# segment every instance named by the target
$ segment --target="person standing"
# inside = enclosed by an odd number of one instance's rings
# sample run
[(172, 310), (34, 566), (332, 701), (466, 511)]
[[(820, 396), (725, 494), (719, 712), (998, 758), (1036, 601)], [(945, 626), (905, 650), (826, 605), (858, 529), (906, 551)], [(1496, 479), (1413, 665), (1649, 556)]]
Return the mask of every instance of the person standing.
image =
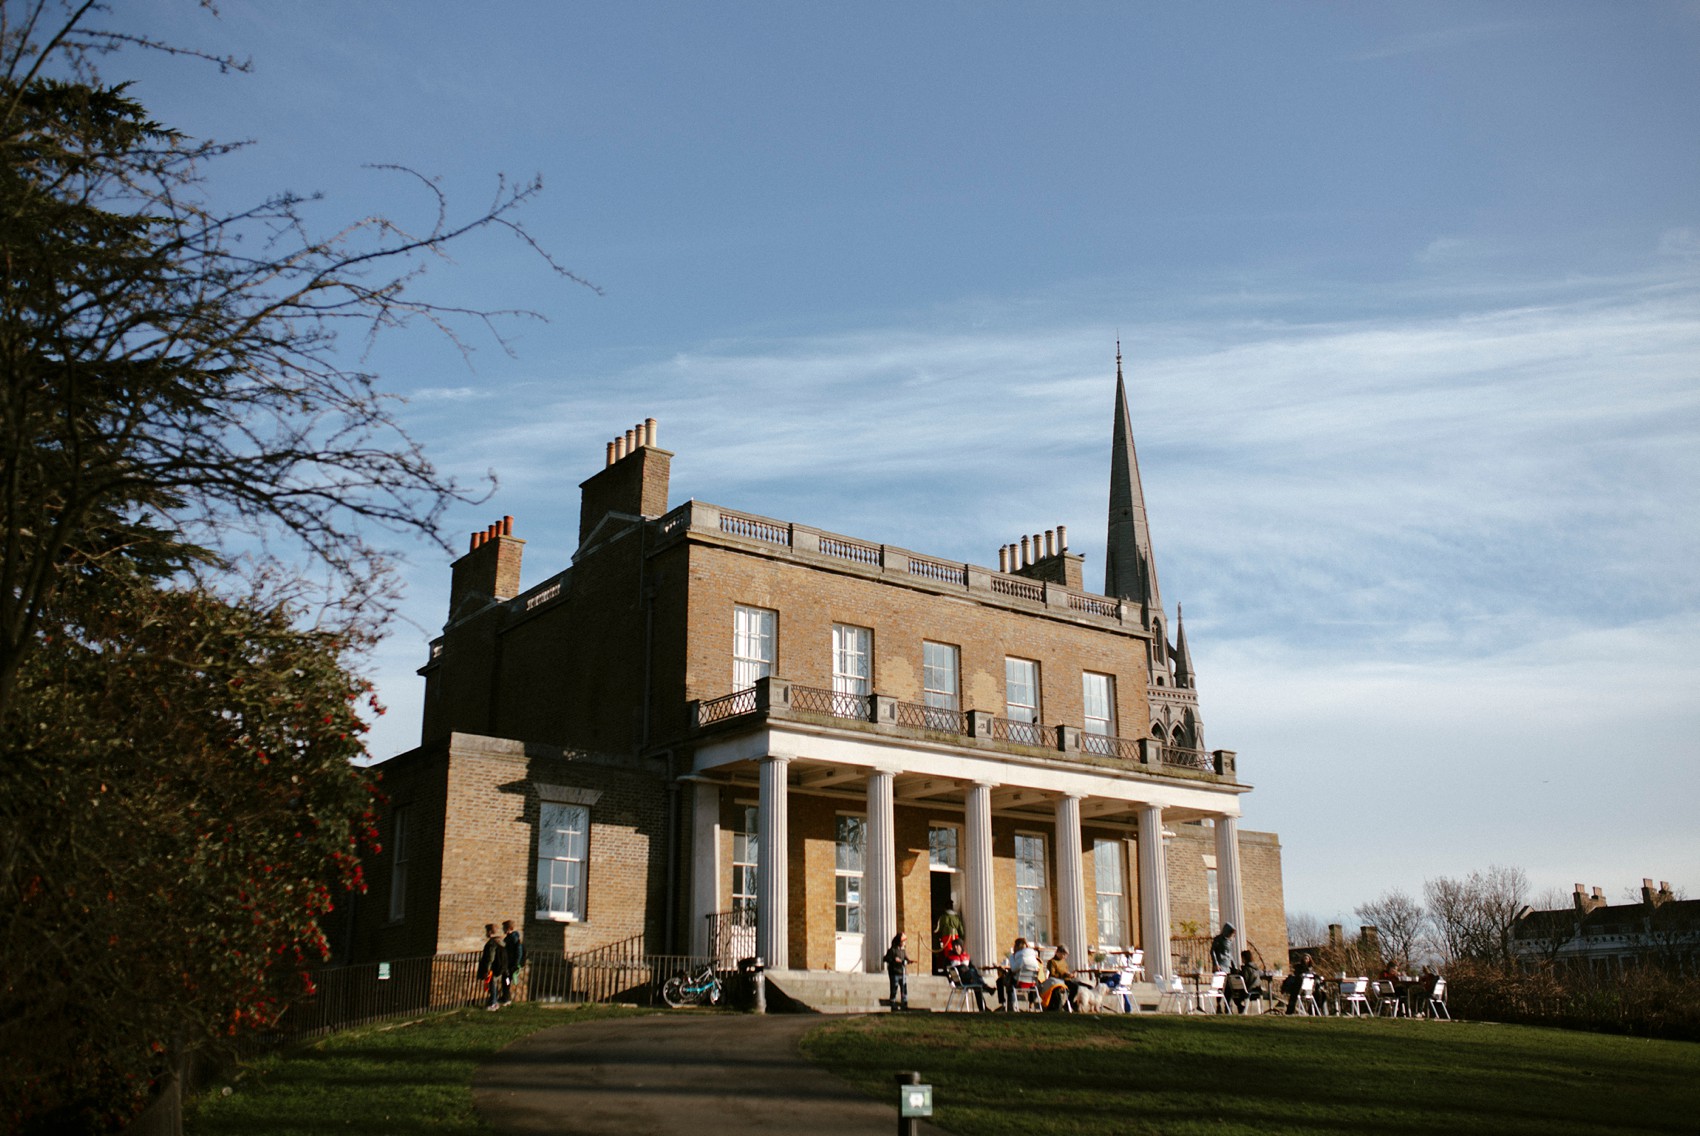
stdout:
[(1219, 973), (1226, 973), (1232, 965), (1232, 939), (1236, 929), (1230, 924), (1224, 923), (1221, 930), (1211, 941), (1210, 951), (1213, 970)]
[(501, 1009), (500, 998), (507, 969), (506, 951), (503, 940), (498, 933), (494, 924), (485, 924), (485, 930), (487, 937), (481, 952), (478, 967), (477, 978), (485, 982), (487, 992), (485, 1010), (494, 1011)]
[(889, 947), (883, 958), (887, 971), (890, 990), (889, 1001), (893, 1010), (908, 1008), (907, 968), (911, 961), (906, 950), (906, 932), (900, 932), (893, 936)]
[(505, 920), (502, 925), (504, 933), (503, 944), (506, 955), (506, 970), (504, 975), (501, 1001), (504, 1005), (513, 1001), (513, 990), (518, 973), (524, 962), (524, 948), (522, 939), (512, 920)]

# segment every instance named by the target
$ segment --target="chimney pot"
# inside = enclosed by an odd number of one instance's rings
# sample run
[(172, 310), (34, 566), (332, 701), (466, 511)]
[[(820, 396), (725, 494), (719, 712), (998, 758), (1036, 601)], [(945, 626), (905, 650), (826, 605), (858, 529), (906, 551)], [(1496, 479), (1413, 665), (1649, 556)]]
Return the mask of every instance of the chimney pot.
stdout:
[(624, 435), (624, 439), (626, 451), (629, 454), (635, 451), (636, 447), (635, 434), (634, 430), (627, 430)]
[(606, 456), (605, 465), (612, 465), (616, 459), (615, 446), (614, 442), (610, 441), (606, 445)]
[(513, 517), (510, 515), (504, 515), (502, 523), (502, 535), (511, 537), (513, 528)]
[(1047, 558), (1056, 555), (1056, 543), (1055, 530), (1045, 530), (1045, 554)]
[(999, 546), (998, 555), (999, 569), (1000, 573), (1008, 573), (1008, 553), (1007, 546)]
[(1059, 551), (1066, 552), (1067, 548), (1067, 528), (1063, 525), (1058, 525), (1056, 529), (1059, 549)]
[(469, 534), (469, 541), (468, 552), (472, 551), (476, 549), (478, 544), (478, 534), (475, 532)]
[(1029, 541), (1029, 537), (1023, 535), (1020, 541), (1020, 567), (1027, 567), (1031, 562), (1029, 558), (1030, 552)]
[(645, 428), (646, 444), (653, 447), (658, 446), (657, 433), (657, 419), (650, 417), (645, 419)]

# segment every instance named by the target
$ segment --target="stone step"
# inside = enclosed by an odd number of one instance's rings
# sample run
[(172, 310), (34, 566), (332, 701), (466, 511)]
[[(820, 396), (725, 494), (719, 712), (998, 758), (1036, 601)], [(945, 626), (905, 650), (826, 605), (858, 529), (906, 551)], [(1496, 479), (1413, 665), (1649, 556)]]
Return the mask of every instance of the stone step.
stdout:
[[(772, 1002), (772, 992), (776, 992), (795, 1009), (823, 1013), (870, 1013), (888, 1010), (889, 979), (883, 974), (862, 974), (826, 971), (768, 970), (766, 976)], [(908, 981), (910, 1009), (943, 1011), (949, 993), (948, 981), (941, 977), (911, 974)]]

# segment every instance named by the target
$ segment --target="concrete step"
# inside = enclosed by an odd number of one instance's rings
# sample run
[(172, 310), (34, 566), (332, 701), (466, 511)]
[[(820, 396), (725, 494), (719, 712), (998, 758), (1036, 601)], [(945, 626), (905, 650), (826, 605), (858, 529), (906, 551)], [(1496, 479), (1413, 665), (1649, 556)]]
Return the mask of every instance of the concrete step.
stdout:
[[(767, 970), (770, 1004), (791, 1003), (789, 1008), (807, 1012), (844, 1014), (888, 1011), (889, 982), (885, 974), (862, 974), (827, 971)], [(949, 993), (948, 981), (941, 977), (911, 974), (908, 979), (910, 1011), (943, 1011)]]

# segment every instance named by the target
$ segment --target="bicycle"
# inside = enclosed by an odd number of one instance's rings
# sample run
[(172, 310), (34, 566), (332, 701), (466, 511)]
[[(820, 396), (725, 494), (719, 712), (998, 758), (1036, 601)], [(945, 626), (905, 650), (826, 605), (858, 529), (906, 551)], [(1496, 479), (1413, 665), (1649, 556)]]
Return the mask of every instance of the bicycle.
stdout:
[(670, 1007), (676, 1008), (688, 1005), (718, 1005), (722, 999), (723, 987), (711, 964), (704, 964), (693, 976), (681, 971), (668, 979), (662, 984), (660, 992), (662, 1000)]

